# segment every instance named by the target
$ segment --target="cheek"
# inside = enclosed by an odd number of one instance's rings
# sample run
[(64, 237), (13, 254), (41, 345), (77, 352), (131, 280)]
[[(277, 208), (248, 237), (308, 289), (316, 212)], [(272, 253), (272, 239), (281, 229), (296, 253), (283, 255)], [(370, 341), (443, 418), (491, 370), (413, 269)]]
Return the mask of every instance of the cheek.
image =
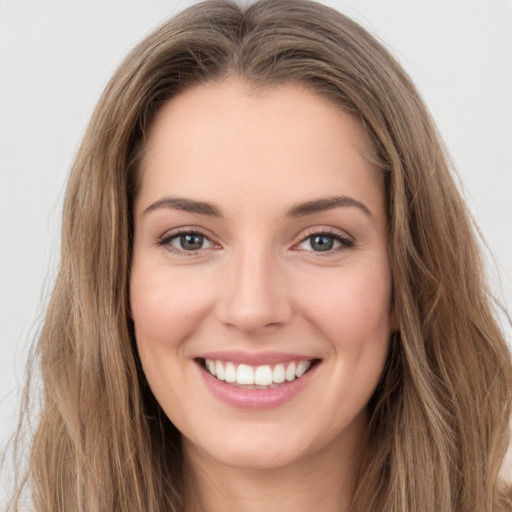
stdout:
[(191, 283), (189, 278), (185, 279), (180, 274), (155, 265), (133, 266), (130, 281), (130, 302), (138, 353), (148, 382), (157, 400), (167, 415), (177, 425), (182, 425), (189, 389), (187, 385), (190, 369), (188, 356), (190, 351), (187, 342), (196, 331), (205, 310), (205, 296), (197, 292), (198, 281)]
[(383, 340), (388, 340), (391, 330), (391, 281), (387, 272), (359, 272), (348, 269), (342, 269), (338, 276), (333, 276), (329, 279), (317, 280), (314, 286), (307, 286), (301, 294), (304, 301), (302, 309), (312, 323), (325, 335), (336, 350), (362, 350), (367, 345), (381, 344)]
[(307, 311), (309, 323), (314, 326), (328, 353), (325, 361), (329, 369), (329, 375), (324, 389), (326, 401), (330, 396), (330, 403), (343, 404), (343, 407), (334, 407), (326, 414), (331, 415), (330, 429), (326, 429), (326, 434), (336, 435), (340, 427), (363, 411), (375, 390), (381, 377), (387, 358), (392, 327), (391, 318), (391, 283), (386, 273), (349, 272), (337, 279), (325, 280), (323, 286), (317, 286), (315, 293), (303, 294), (307, 299), (302, 311)]
[(188, 332), (192, 330), (198, 323), (206, 310), (209, 299), (205, 290), (201, 294), (201, 280), (200, 275), (191, 281), (189, 276), (156, 270), (150, 271), (134, 268), (130, 281), (130, 297), (131, 311), (135, 327), (136, 338), (138, 344), (151, 343), (161, 343), (168, 345), (175, 343), (182, 339), (186, 338)]

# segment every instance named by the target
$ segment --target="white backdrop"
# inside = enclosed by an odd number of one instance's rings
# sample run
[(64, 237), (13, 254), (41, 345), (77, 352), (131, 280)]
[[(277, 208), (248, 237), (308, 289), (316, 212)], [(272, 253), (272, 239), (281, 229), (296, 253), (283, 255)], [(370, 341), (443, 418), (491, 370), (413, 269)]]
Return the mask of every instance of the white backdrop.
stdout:
[[(108, 78), (126, 53), (157, 24), (193, 2), (184, 0), (0, 0), (0, 448), (12, 428), (27, 347), (38, 327), (58, 260), (60, 213), (66, 177), (91, 111)], [(332, 0), (324, 2), (355, 18), (385, 42), (412, 76), (430, 107), (451, 152), (461, 178), (464, 193), (480, 225), (494, 259), (491, 268), (496, 292), (511, 312), (512, 306), (512, 51), (512, 0)], [(507, 337), (511, 340), (511, 329), (507, 326)]]

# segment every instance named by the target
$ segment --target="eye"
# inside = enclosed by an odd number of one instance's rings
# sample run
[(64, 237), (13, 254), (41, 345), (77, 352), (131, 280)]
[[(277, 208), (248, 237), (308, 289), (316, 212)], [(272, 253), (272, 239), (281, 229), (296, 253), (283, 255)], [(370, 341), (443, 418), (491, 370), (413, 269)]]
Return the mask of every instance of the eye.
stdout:
[(158, 246), (163, 246), (172, 252), (177, 253), (194, 254), (202, 250), (214, 247), (215, 245), (207, 236), (200, 232), (196, 231), (184, 231), (167, 235), (158, 241)]
[(344, 235), (332, 233), (328, 231), (323, 231), (321, 232), (313, 233), (309, 235), (300, 242), (297, 247), (302, 250), (304, 250), (322, 253), (331, 253), (348, 248), (352, 247), (354, 244), (353, 240)]
[(188, 234), (183, 234), (173, 238), (170, 244), (175, 247), (188, 251), (194, 251), (202, 249), (206, 239), (202, 234), (192, 233)]

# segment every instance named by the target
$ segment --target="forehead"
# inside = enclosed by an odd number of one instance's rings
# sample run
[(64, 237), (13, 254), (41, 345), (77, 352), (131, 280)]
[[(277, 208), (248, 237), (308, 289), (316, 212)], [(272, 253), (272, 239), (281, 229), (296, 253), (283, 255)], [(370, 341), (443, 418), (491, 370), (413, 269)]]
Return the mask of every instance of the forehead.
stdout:
[(337, 193), (368, 191), (382, 195), (382, 174), (366, 157), (371, 149), (361, 124), (356, 118), (344, 112), (330, 101), (297, 84), (288, 84), (252, 91), (242, 81), (230, 80), (224, 82), (204, 84), (188, 90), (174, 97), (160, 109), (149, 132), (141, 167), (141, 187), (139, 197), (143, 202), (164, 193), (206, 198), (216, 194), (220, 200), (242, 198), (249, 199), (258, 193), (266, 198), (292, 202), (325, 195), (336, 185), (342, 188)]
[[(154, 149), (154, 145), (162, 142), (162, 135), (177, 137), (182, 134), (184, 138), (188, 135), (201, 135), (200, 139), (188, 138), (187, 143), (199, 145), (215, 136), (219, 138), (229, 136), (246, 137), (264, 142), (274, 134), (269, 130), (286, 120), (289, 124), (287, 132), (280, 134), (279, 143), (284, 144), (286, 135), (296, 151), (300, 148), (292, 143), (298, 134), (311, 138), (315, 129), (331, 128), (336, 132), (338, 127), (351, 137), (358, 150), (365, 156), (372, 154), (374, 150), (370, 139), (357, 118), (341, 109), (334, 100), (309, 89), (303, 84), (291, 82), (271, 86), (255, 87), (240, 79), (230, 78), (220, 82), (208, 82), (187, 89), (166, 102), (158, 111), (147, 133), (143, 164), (147, 162), (148, 150)], [(164, 126), (169, 130), (163, 134)], [(222, 123), (223, 131), (219, 132)]]

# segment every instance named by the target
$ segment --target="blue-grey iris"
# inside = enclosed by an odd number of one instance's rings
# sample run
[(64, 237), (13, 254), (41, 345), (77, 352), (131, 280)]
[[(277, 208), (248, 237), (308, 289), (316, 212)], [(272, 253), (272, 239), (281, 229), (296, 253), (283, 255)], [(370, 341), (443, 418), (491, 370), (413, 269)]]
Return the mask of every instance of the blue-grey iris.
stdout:
[(182, 248), (186, 250), (198, 250), (202, 248), (203, 242), (203, 236), (199, 234), (187, 234), (180, 237), (180, 243)]
[(321, 235), (316, 235), (311, 238), (311, 247), (316, 251), (327, 251), (333, 248), (334, 242), (333, 237)]

